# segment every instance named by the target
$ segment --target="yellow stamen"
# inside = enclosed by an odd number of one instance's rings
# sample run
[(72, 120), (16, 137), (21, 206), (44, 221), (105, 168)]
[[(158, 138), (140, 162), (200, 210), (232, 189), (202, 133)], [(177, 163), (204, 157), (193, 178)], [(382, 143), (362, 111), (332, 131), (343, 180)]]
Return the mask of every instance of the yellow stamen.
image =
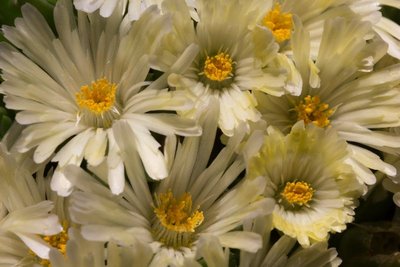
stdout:
[(110, 110), (113, 106), (115, 101), (115, 96), (118, 85), (110, 83), (107, 79), (103, 78), (91, 83), (91, 85), (85, 85), (81, 87), (80, 92), (76, 93), (76, 102), (81, 108), (85, 108), (90, 111), (96, 114), (101, 114), (106, 111)]
[(281, 192), (281, 196), (285, 198), (287, 202), (288, 202), (293, 205), (298, 205), (302, 206), (307, 204), (308, 202), (312, 200), (313, 195), (314, 191), (310, 184), (303, 182), (287, 182), (285, 187), (283, 191)]
[(231, 58), (228, 54), (222, 52), (212, 57), (207, 56), (207, 57), (204, 64), (204, 75), (209, 79), (215, 81), (222, 81), (232, 77), (233, 63), (232, 59)]
[(274, 9), (273, 9), (267, 13), (263, 19), (263, 24), (271, 30), (277, 42), (282, 42), (286, 40), (290, 39), (293, 25), (292, 18), (292, 14), (290, 13), (285, 13), (281, 12), (281, 8), (280, 4), (276, 3)]
[(184, 193), (182, 197), (179, 200), (175, 199), (171, 191), (166, 192), (168, 193), (161, 193), (156, 197), (157, 207), (154, 208), (154, 212), (162, 225), (169, 230), (177, 232), (194, 232), (197, 227), (203, 222), (204, 217), (203, 212), (198, 210), (200, 208), (192, 209), (192, 199), (190, 193)]
[(328, 126), (330, 123), (329, 117), (333, 114), (333, 110), (329, 109), (329, 105), (320, 101), (320, 98), (317, 96), (312, 96), (308, 95), (294, 108), (297, 112), (298, 116), (298, 120), (304, 120), (305, 124), (312, 123), (322, 128)]
[(51, 264), (49, 260), (45, 259), (41, 259), (39, 262), (40, 265), (44, 267), (51, 267)]
[[(68, 232), (67, 234), (68, 228), (68, 224), (65, 220), (62, 224), (63, 228), (63, 230), (59, 233), (55, 235), (49, 236), (42, 236), (42, 239), (46, 242), (53, 247), (57, 249), (64, 255), (66, 254), (66, 244), (69, 238), (68, 237)], [(38, 262), (41, 266), (46, 267), (51, 267), (51, 263), (48, 259), (44, 259), (38, 258)], [(32, 251), (28, 252), (33, 255), (35, 255), (36, 254)]]

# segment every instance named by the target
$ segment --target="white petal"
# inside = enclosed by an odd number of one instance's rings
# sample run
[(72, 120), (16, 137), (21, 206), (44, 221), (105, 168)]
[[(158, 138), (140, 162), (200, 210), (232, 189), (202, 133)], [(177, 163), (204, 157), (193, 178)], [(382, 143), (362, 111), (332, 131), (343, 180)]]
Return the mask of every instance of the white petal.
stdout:
[(95, 133), (94, 130), (89, 128), (85, 131), (80, 133), (71, 139), (68, 143), (63, 146), (59, 152), (53, 157), (52, 161), (58, 162), (59, 166), (64, 166), (68, 164), (76, 164), (76, 165), (80, 164), (83, 158), (85, 148), (90, 139), (94, 136)]
[(162, 153), (159, 149), (160, 145), (154, 138), (149, 131), (142, 126), (138, 125), (133, 122), (129, 121), (128, 123), (131, 129), (133, 134), (132, 138), (134, 138), (136, 143), (137, 150), (139, 154), (148, 175), (153, 179), (158, 180), (166, 178), (168, 174), (167, 168), (166, 164), (165, 159)]
[(57, 192), (58, 195), (63, 196), (69, 196), (73, 190), (73, 186), (69, 180), (65, 177), (64, 171), (61, 167), (57, 167), (57, 168), (54, 173), (50, 184), (52, 190)]
[(348, 148), (352, 155), (353, 159), (357, 160), (357, 161), (371, 169), (378, 170), (390, 176), (395, 176), (396, 174), (396, 168), (393, 166), (381, 160), (378, 155), (375, 154), (370, 151), (360, 147), (352, 145), (349, 145)]
[(92, 136), (88, 142), (84, 152), (85, 153), (85, 157), (90, 165), (96, 166), (98, 165), (103, 161), (107, 145), (107, 135), (105, 131), (101, 128), (97, 128), (95, 133), (94, 136)]
[(250, 252), (255, 252), (262, 247), (262, 240), (260, 235), (252, 232), (239, 231), (235, 231), (233, 232), (229, 232), (218, 236), (222, 246), (232, 248), (234, 248)]
[(26, 245), (37, 255), (41, 258), (45, 259), (49, 259), (50, 245), (45, 242), (40, 237), (36, 235), (22, 234), (17, 234)]
[(125, 185), (125, 181), (124, 164), (121, 159), (121, 162), (115, 167), (109, 167), (108, 172), (108, 180), (110, 188), (112, 193), (117, 195), (123, 192), (124, 187)]
[(220, 243), (218, 238), (214, 236), (203, 235), (201, 236), (197, 245), (197, 252), (205, 261), (209, 267), (229, 267), (229, 248), (224, 251)]
[(124, 227), (111, 226), (95, 225), (83, 225), (82, 228), (82, 234), (86, 239), (94, 241), (113, 241), (125, 246), (134, 245), (138, 240), (142, 242), (149, 243), (153, 241), (151, 233), (147, 230), (143, 228), (137, 227), (130, 228)]

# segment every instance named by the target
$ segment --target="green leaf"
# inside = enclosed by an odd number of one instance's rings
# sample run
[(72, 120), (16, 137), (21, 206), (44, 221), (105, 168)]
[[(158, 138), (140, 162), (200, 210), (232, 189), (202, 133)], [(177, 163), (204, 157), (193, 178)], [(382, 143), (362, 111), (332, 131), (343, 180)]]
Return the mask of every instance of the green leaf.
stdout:
[(19, 3), (17, 1), (9, 0), (2, 0), (0, 11), (0, 24), (13, 25), (14, 23), (15, 18), (21, 16), (20, 7)]

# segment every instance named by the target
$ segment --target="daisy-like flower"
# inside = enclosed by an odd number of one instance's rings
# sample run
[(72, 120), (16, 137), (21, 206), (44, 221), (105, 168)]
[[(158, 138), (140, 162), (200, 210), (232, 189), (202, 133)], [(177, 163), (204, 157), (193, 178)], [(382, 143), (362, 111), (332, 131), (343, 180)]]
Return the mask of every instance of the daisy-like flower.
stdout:
[(311, 56), (314, 60), (317, 55), (323, 32), (324, 24), (325, 20), (337, 17), (354, 18), (363, 16), (372, 20), (380, 16), (377, 5), (367, 5), (362, 14), (357, 15), (350, 6), (355, 0), (338, 0), (334, 1), (314, 0), (309, 1), (305, 0), (297, 1), (283, 1), (281, 5), (279, 1), (269, 1), (273, 4), (265, 10), (260, 10), (262, 17), (260, 24), (268, 28), (270, 28), (281, 47), (281, 51), (292, 54), (292, 35), (294, 28), (294, 20), (299, 20), (304, 26), (305, 30), (309, 32), (310, 36)]
[[(118, 4), (124, 7), (120, 12), (122, 13), (125, 11), (125, 7), (127, 4), (128, 0), (102, 0), (98, 1), (84, 0), (74, 0), (75, 9), (80, 10), (88, 13), (92, 13), (98, 10), (99, 10), (100, 15), (104, 17), (110, 17), (114, 11), (117, 7)], [(135, 3), (136, 7), (137, 7), (141, 8), (142, 4), (147, 4), (147, 2), (155, 2), (151, 0), (150, 1), (134, 0), (135, 1), (130, 1), (130, 5), (134, 6)], [(138, 16), (135, 18), (138, 19)]]
[[(100, 15), (104, 17), (110, 17), (116, 8), (118, 4), (120, 4), (125, 7), (128, 5), (128, 16), (129, 20), (138, 20), (142, 14), (146, 9), (152, 5), (156, 5), (160, 7), (163, 0), (100, 0), (96, 1), (90, 0), (74, 0), (74, 4), (77, 10), (80, 10), (89, 13), (91, 13), (97, 10), (100, 10)], [(187, 5), (191, 8), (191, 13), (194, 18), (198, 18), (194, 9), (194, 4), (195, 0), (186, 0)]]
[[(255, 253), (251, 253), (242, 251), (240, 254), (240, 260), (239, 267), (317, 267), (336, 267), (340, 265), (341, 259), (337, 257), (338, 254), (334, 248), (327, 248), (327, 242), (321, 242), (315, 243), (305, 248), (301, 247), (295, 248), (296, 240), (286, 235), (281, 236), (278, 240), (273, 243), (271, 241), (271, 235), (272, 225), (271, 216), (260, 216), (253, 221), (245, 223), (244, 230), (254, 231), (260, 234), (263, 238), (263, 247)], [(205, 251), (208, 253), (201, 255), (203, 260), (209, 267), (226, 267), (230, 266), (229, 261), (229, 249), (224, 249), (216, 238), (215, 239), (201, 240), (199, 246), (207, 246), (211, 248)], [(188, 262), (187, 267), (201, 267), (200, 263), (194, 262)]]
[(267, 124), (275, 126), (287, 133), (296, 122), (301, 120), (308, 124), (313, 124), (322, 128), (332, 128), (336, 129), (340, 137), (348, 142), (348, 149), (351, 156), (348, 160), (356, 172), (359, 180), (367, 184), (373, 184), (376, 180), (375, 176), (369, 169), (379, 170), (389, 175), (393, 175), (397, 172), (394, 167), (384, 162), (373, 152), (362, 147), (368, 146), (377, 150), (392, 152), (400, 147), (400, 136), (381, 130), (387, 127), (397, 127), (400, 123), (400, 86), (400, 65), (396, 64), (387, 66), (373, 71), (374, 65), (386, 52), (386, 44), (378, 39), (370, 39), (374, 36), (370, 23), (357, 20), (348, 20), (341, 18), (326, 21), (319, 51), (315, 64), (310, 64), (310, 44), (309, 37), (299, 21), (296, 22), (293, 40), (293, 55), (296, 66), (302, 75), (302, 80), (311, 82), (304, 83), (301, 95), (297, 97), (293, 96), (273, 97), (263, 94), (257, 94), (258, 106)]
[[(315, 37), (320, 36), (321, 31), (320, 27), (323, 23), (322, 19), (326, 19), (330, 17), (339, 15), (342, 16), (349, 17), (352, 15), (346, 10), (348, 8), (363, 20), (371, 22), (373, 26), (373, 30), (385, 41), (388, 46), (388, 54), (400, 60), (400, 26), (391, 20), (382, 16), (380, 10), (382, 6), (390, 6), (399, 9), (400, 7), (400, 0), (352, 0), (330, 1), (324, 1), (316, 0), (313, 5), (309, 5), (305, 10), (303, 1), (299, 1), (294, 5), (296, 5), (295, 9), (304, 14), (308, 21), (306, 28), (310, 29), (311, 35)], [(290, 6), (292, 4), (284, 3), (286, 7)], [(307, 15), (312, 16), (307, 18)], [(316, 19), (317, 16), (321, 19)]]
[[(261, 237), (254, 233), (236, 230), (242, 223), (244, 219), (270, 213), (274, 201), (260, 197), (265, 187), (265, 180), (261, 177), (251, 180), (246, 180), (230, 187), (244, 169), (244, 161), (234, 153), (244, 134), (231, 138), (227, 145), (206, 168), (214, 141), (216, 122), (215, 110), (206, 114), (209, 119), (203, 126), (204, 130), (202, 137), (188, 137), (181, 143), (167, 142), (166, 147), (170, 161), (170, 175), (154, 187), (154, 196), (150, 191), (145, 179), (143, 170), (136, 154), (124, 155), (129, 180), (132, 187), (126, 186), (120, 197), (116, 197), (107, 192), (106, 188), (81, 169), (71, 165), (66, 168), (68, 177), (81, 191), (76, 190), (71, 196), (71, 205), (70, 212), (73, 220), (82, 225), (82, 234), (87, 240), (112, 241), (122, 246), (135, 248), (138, 242), (146, 243), (152, 248), (152, 259), (149, 266), (186, 266), (185, 262), (196, 260), (199, 238), (217, 237), (222, 246), (255, 252), (261, 245)], [(104, 181), (101, 169), (92, 169)], [(125, 146), (133, 145), (131, 140), (124, 140)]]
[(264, 27), (256, 26), (256, 18), (253, 14), (261, 3), (254, 1), (210, 1), (202, 0), (196, 1), (196, 9), (199, 15), (199, 22), (195, 23), (191, 20), (188, 8), (182, 0), (178, 1), (165, 0), (163, 4), (163, 13), (172, 15), (174, 22), (174, 31), (165, 37), (157, 58), (154, 62), (155, 67), (165, 72), (164, 79), (179, 92), (184, 91), (191, 95), (196, 103), (193, 109), (183, 114), (192, 118), (196, 118), (209, 107), (210, 103), (215, 99), (220, 103), (219, 126), (225, 135), (231, 136), (239, 124), (252, 122), (260, 120), (260, 115), (255, 107), (257, 103), (252, 95), (250, 90), (257, 90), (262, 92), (279, 96), (289, 91), (295, 94), (299, 93), (296, 87), (287, 86), (285, 67), (280, 64), (277, 54), (278, 47), (271, 32)]
[[(92, 242), (87, 240), (82, 237), (78, 229), (74, 228), (69, 228), (68, 232), (65, 232), (65, 236), (67, 237), (66, 243), (62, 245), (63, 251), (56, 247), (52, 247), (49, 253), (49, 259), (47, 263), (51, 265), (46, 265), (42, 263), (44, 267), (69, 267), (74, 266), (97, 267), (103, 267), (107, 266), (110, 267), (125, 266), (123, 265), (114, 265), (110, 262), (108, 264), (108, 255), (106, 255), (109, 250), (105, 248), (105, 244), (102, 242)], [(62, 240), (58, 235), (55, 239)]]
[(271, 266), (300, 267), (313, 267), (317, 266), (324, 267), (336, 267), (340, 265), (341, 261), (335, 248), (329, 248), (328, 250), (327, 242), (317, 242), (308, 247), (300, 247), (294, 250), (296, 244), (296, 240), (286, 235), (282, 235), (278, 240), (271, 244), (272, 216), (261, 216), (244, 225), (244, 230), (250, 230), (260, 234), (263, 238), (263, 247), (255, 253), (242, 252), (240, 256), (240, 267), (266, 267)]
[(311, 54), (313, 58), (317, 57), (323, 29), (324, 21), (336, 17), (354, 18), (357, 17), (364, 21), (368, 21), (373, 25), (373, 29), (388, 45), (388, 53), (396, 58), (400, 58), (400, 37), (398, 33), (400, 28), (396, 23), (387, 18), (383, 17), (380, 11), (382, 5), (393, 6), (391, 7), (400, 8), (400, 1), (396, 0), (338, 0), (334, 1), (318, 0), (300, 0), (298, 1), (266, 1), (266, 9), (259, 9), (261, 18), (260, 24), (270, 28), (281, 47), (281, 51), (285, 51), (291, 53), (290, 39), (293, 28), (292, 18), (296, 17), (302, 22), (306, 30), (310, 32), (311, 48)]
[(117, 133), (114, 126), (120, 121), (128, 122), (130, 128), (123, 137), (132, 139), (150, 177), (154, 179), (161, 179), (168, 176), (164, 157), (158, 149), (160, 145), (152, 136), (151, 131), (161, 134), (198, 135), (202, 130), (189, 120), (178, 117), (173, 111), (191, 108), (191, 103), (183, 93), (146, 87), (150, 82), (145, 81), (150, 69), (148, 59), (163, 34), (168, 28), (168, 17), (160, 16), (155, 8), (149, 8), (137, 22), (129, 29), (121, 24), (123, 17), (117, 10), (106, 20), (97, 13), (88, 15), (79, 11), (76, 18), (71, 1), (63, 0), (57, 2), (54, 13), (57, 36), (53, 33), (43, 17), (35, 8), (28, 4), (22, 7), (22, 17), (15, 21), (15, 27), (3, 26), (2, 30), (6, 38), (23, 52), (6, 43), (0, 44), (0, 66), (4, 82), (0, 85), (0, 92), (5, 95), (4, 99), (7, 108), (21, 111), (15, 116), (18, 122), (26, 126), (15, 145), (19, 152), (26, 152), (34, 148), (34, 162), (41, 163), (50, 158), (59, 164), (52, 180), (52, 189), (63, 195), (68, 195), (73, 188), (63, 174), (63, 167), (69, 164), (80, 165), (84, 158), (89, 165), (95, 166), (107, 160), (110, 189), (116, 194), (120, 193), (124, 186), (124, 166), (114, 137)]
[(351, 167), (344, 162), (348, 156), (346, 142), (339, 138), (333, 129), (322, 129), (313, 125), (304, 126), (303, 122), (297, 122), (289, 134), (285, 136), (278, 130), (272, 127), (268, 127), (268, 133), (258, 154), (251, 158), (248, 163), (247, 172), (248, 179), (263, 177), (267, 182), (264, 194), (267, 198), (274, 198), (276, 202), (272, 217), (273, 226), (285, 234), (298, 240), (301, 245), (307, 247), (312, 243), (327, 240), (329, 232), (340, 232), (346, 228), (346, 223), (353, 221), (354, 209), (357, 203), (356, 198), (361, 195), (361, 185), (357, 180)]
[(54, 208), (54, 203), (43, 198), (38, 186), (35, 182), (30, 174), (24, 167), (19, 165), (10, 154), (8, 154), (3, 145), (0, 145), (0, 167), (1, 171), (0, 188), (0, 200), (4, 209), (2, 209), (0, 223), (0, 263), (9, 266), (26, 266), (23, 264), (29, 264), (45, 262), (49, 259), (49, 252), (52, 246), (45, 240), (51, 236), (59, 234), (63, 229), (59, 222), (58, 216), (49, 212)]
[(6, 266), (22, 266), (67, 267), (74, 266), (97, 267), (104, 266), (105, 258), (104, 243), (88, 241), (82, 238), (78, 230), (72, 224), (66, 211), (66, 199), (58, 196), (55, 192), (50, 190), (50, 179), (44, 175), (44, 165), (38, 167), (39, 171), (35, 173), (35, 179), (30, 173), (30, 167), (26, 168), (27, 161), (16, 160), (5, 148), (3, 141), (0, 146), (0, 167), (1, 171), (0, 188), (0, 200), (4, 208), (1, 213), (0, 234), (0, 263)]

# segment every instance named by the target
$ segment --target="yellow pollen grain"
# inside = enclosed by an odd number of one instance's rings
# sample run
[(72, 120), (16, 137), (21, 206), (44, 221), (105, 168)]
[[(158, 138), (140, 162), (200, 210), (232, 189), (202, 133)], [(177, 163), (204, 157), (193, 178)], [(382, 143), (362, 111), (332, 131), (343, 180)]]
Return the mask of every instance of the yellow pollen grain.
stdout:
[[(63, 228), (63, 230), (59, 233), (55, 235), (49, 236), (42, 236), (42, 239), (51, 246), (55, 248), (60, 251), (63, 255), (66, 255), (66, 244), (69, 238), (68, 237), (68, 232), (67, 234), (68, 228), (68, 224), (65, 220), (62, 224)], [(49, 260), (47, 259), (39, 259), (38, 262), (41, 266), (46, 267), (50, 267), (52, 266)], [(28, 252), (33, 255), (35, 255), (36, 254), (32, 251)]]
[(308, 95), (294, 108), (297, 112), (298, 116), (297, 120), (303, 120), (307, 124), (312, 123), (322, 128), (327, 127), (330, 123), (329, 117), (333, 114), (333, 110), (329, 109), (329, 105), (325, 103), (321, 102), (320, 98), (317, 96), (312, 96)]
[(282, 42), (286, 40), (290, 39), (293, 26), (292, 18), (292, 14), (290, 13), (285, 13), (281, 12), (281, 8), (280, 4), (276, 3), (273, 9), (266, 14), (263, 19), (263, 24), (271, 30), (277, 42)]
[(206, 61), (205, 59), (203, 74), (209, 79), (215, 81), (222, 81), (232, 76), (233, 64), (233, 62), (231, 58), (228, 54), (222, 52), (212, 57), (207, 56)]
[(96, 114), (101, 114), (106, 111), (110, 110), (114, 105), (117, 86), (116, 84), (110, 83), (106, 78), (101, 78), (96, 81), (91, 83), (91, 85), (85, 85), (80, 88), (80, 92), (76, 93), (76, 101), (80, 108), (84, 108)]
[(314, 189), (312, 188), (310, 184), (303, 182), (287, 182), (285, 187), (283, 191), (281, 192), (281, 196), (285, 198), (289, 203), (294, 205), (294, 204), (302, 206), (307, 204), (310, 200), (311, 201), (314, 193)]
[(202, 223), (204, 219), (203, 212), (198, 210), (200, 208), (192, 209), (192, 199), (190, 193), (184, 193), (181, 198), (177, 199), (174, 197), (171, 191), (166, 192), (168, 193), (161, 193), (156, 196), (157, 207), (154, 208), (154, 211), (161, 224), (166, 228), (173, 231), (178, 232), (194, 232), (197, 227)]

